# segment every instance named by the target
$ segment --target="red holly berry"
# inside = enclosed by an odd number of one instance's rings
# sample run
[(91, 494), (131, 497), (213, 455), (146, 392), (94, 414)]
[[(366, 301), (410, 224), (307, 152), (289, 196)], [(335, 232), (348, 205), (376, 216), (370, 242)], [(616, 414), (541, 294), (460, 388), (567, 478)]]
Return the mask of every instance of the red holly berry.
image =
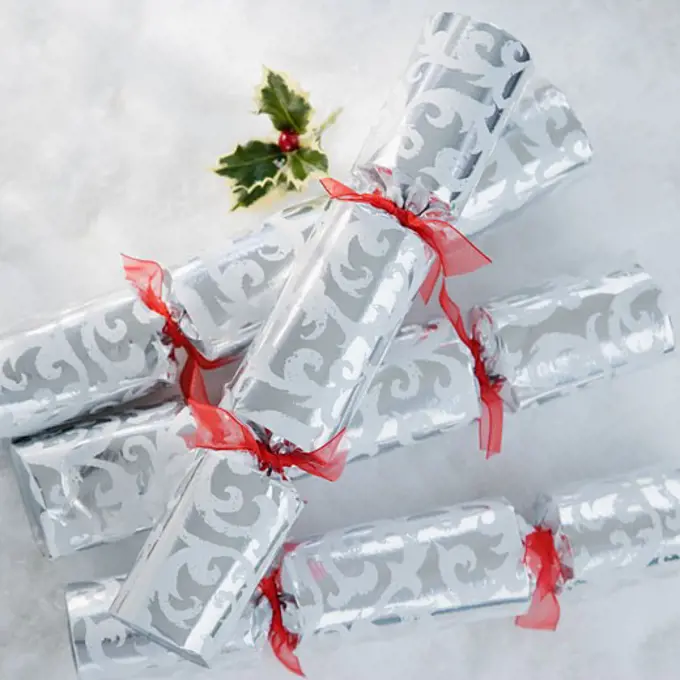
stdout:
[(291, 152), (297, 150), (300, 146), (298, 133), (293, 130), (288, 129), (281, 132), (278, 141), (279, 148), (285, 153)]

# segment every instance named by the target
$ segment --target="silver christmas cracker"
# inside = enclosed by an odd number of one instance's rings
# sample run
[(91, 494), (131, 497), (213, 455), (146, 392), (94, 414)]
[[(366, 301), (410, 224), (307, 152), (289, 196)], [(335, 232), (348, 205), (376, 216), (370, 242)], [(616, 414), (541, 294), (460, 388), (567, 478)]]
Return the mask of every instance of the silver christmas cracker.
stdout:
[[(175, 382), (176, 366), (168, 359), (169, 349), (159, 334), (164, 322), (144, 308), (134, 294), (128, 292), (96, 302), (41, 325), (35, 323), (27, 334), (17, 335), (18, 330), (0, 340), (0, 437), (18, 437), (33, 434), (111, 405), (129, 401), (161, 384)], [(318, 197), (270, 216), (260, 229), (227, 245), (219, 255), (196, 259), (173, 272), (173, 293), (177, 304), (184, 310), (181, 324), (200, 352), (210, 359), (231, 356), (245, 349), (272, 309), (297, 256), (314, 233), (327, 200)], [(573, 176), (593, 155), (586, 133), (561, 91), (538, 77), (531, 82), (502, 134), (473, 196), (465, 206), (456, 227), (471, 237), (497, 221), (517, 210), (554, 185)]]
[[(151, 528), (161, 516), (175, 489), (197, 455), (188, 449), (183, 436), (192, 430), (193, 421), (188, 410), (177, 401), (155, 407), (132, 410), (120, 414), (81, 421), (74, 429), (66, 428), (14, 442), (10, 450), (27, 512), (44, 553), (54, 558), (103, 543), (113, 542)], [(425, 326), (415, 325), (403, 328), (390, 350), (358, 412), (350, 423), (344, 444), (349, 448), (348, 461), (357, 460), (409, 444), (473, 421), (479, 414), (477, 387), (473, 375), (471, 356), (448, 322), (435, 322)], [(294, 478), (303, 473), (297, 468), (292, 468), (289, 477)]]
[[(434, 260), (433, 251), (417, 236), (385, 212), (365, 205), (332, 202), (324, 214), (321, 230), (306, 248), (304, 264), (293, 270), (268, 321), (251, 346), (233, 384), (233, 409), (241, 420), (255, 423), (303, 450), (314, 450), (328, 441), (349, 423)], [(383, 119), (371, 134), (354, 171), (354, 183), (361, 193), (378, 189), (401, 206), (420, 215), (435, 197), (457, 218), (473, 192), (501, 132), (527, 81), (531, 62), (524, 46), (499, 28), (451, 13), (440, 13), (428, 22), (401, 84), (385, 108)]]
[(501, 378), (504, 382), (501, 395), (511, 409), (516, 410), (562, 395), (574, 389), (611, 376), (626, 369), (648, 364), (674, 348), (674, 336), (670, 319), (664, 307), (661, 290), (641, 267), (636, 265), (616, 271), (597, 279), (551, 282), (475, 308), (471, 312), (473, 332), (483, 348), (485, 366), (489, 375)]
[[(287, 627), (302, 634), (304, 646), (340, 634), (339, 641), (363, 640), (409, 630), (411, 625), (426, 626), (514, 615), (527, 609), (532, 590), (531, 581), (522, 563), (523, 547), (515, 510), (503, 500), (465, 504), (404, 519), (385, 521), (331, 533), (299, 544), (284, 555), (282, 562), (282, 586), (287, 605), (284, 615)], [(171, 678), (216, 677), (222, 670), (252, 662), (265, 644), (271, 620), (271, 610), (267, 601), (255, 594), (228, 643), (216, 657), (213, 672), (208, 673), (128, 628), (109, 615), (108, 609), (121, 584), (116, 579), (97, 583), (77, 584), (68, 588), (66, 603), (73, 656), (80, 680), (116, 680), (120, 678)]]
[(680, 470), (653, 468), (604, 480), (579, 484), (554, 495), (541, 497), (535, 507), (532, 524), (549, 528), (553, 531), (560, 559), (571, 575), (562, 585), (564, 590), (589, 591), (593, 585), (600, 591), (639, 581), (657, 573), (664, 573), (680, 568)]

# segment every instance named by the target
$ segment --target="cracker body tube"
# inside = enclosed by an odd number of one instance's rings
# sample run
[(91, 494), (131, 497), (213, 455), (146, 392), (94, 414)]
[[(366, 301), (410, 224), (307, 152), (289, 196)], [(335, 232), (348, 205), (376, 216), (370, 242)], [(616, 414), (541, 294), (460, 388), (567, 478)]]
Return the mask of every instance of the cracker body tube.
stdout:
[(534, 509), (532, 523), (549, 528), (556, 539), (557, 552), (570, 577), (562, 582), (562, 589), (590, 592), (594, 589), (611, 589), (626, 583), (639, 581), (657, 572), (662, 573), (677, 568), (680, 557), (680, 469), (663, 469), (657, 467), (615, 477), (611, 479), (578, 484), (552, 495), (540, 497)]
[(568, 393), (574, 389), (615, 375), (623, 371), (651, 364), (662, 355), (674, 349), (674, 336), (670, 318), (665, 308), (661, 289), (639, 265), (631, 265), (605, 275), (588, 279), (556, 280), (474, 308), (471, 313), (473, 334), (482, 347), (486, 372), (503, 383), (501, 395), (509, 409), (516, 410)]
[[(162, 331), (164, 320), (143, 307), (135, 295), (127, 291), (64, 313), (51, 320), (32, 322), (27, 333), (9, 332), (0, 341), (0, 436), (13, 438), (31, 435), (110, 406), (124, 403), (176, 380), (177, 369)], [(254, 232), (218, 247), (218, 254), (194, 259), (172, 272), (173, 294), (183, 329), (201, 353), (212, 361), (244, 351), (273, 307), (297, 257), (316, 230), (326, 200), (319, 198), (288, 208), (271, 216)], [(572, 177), (587, 164), (593, 154), (587, 136), (562, 92), (538, 77), (532, 80), (501, 136), (474, 193), (456, 224), (461, 232), (471, 237), (530, 202), (549, 188)]]

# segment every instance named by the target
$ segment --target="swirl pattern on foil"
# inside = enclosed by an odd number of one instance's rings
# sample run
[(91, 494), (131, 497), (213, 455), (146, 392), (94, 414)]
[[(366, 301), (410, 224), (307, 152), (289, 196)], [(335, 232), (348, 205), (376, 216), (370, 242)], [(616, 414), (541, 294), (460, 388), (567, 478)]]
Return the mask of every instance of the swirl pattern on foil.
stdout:
[(392, 520), (332, 533), (301, 543), (284, 556), (282, 564), (283, 590), (295, 605), (295, 614), (305, 642), (314, 636), (353, 633), (353, 637), (364, 639), (414, 623), (455, 620), (483, 613), (483, 617), (506, 616), (523, 611), (531, 594), (529, 579), (522, 564), (523, 546), (514, 509), (502, 500), (466, 504), (401, 520)]
[(541, 503), (548, 523), (560, 538), (558, 546), (562, 561), (573, 570), (573, 579), (565, 584), (568, 589), (585, 584), (595, 584), (606, 587), (616, 586), (648, 575), (650, 570), (663, 572), (665, 566), (680, 567), (680, 470), (661, 471), (649, 470), (625, 477), (579, 485), (575, 490), (552, 496)]
[(447, 204), (455, 203), (456, 216), (460, 215), (475, 187), (512, 109), (520, 95), (531, 67), (530, 56), (525, 47), (512, 36), (495, 26), (452, 13), (439, 13), (427, 23), (404, 77), (383, 110), (382, 118), (369, 136), (357, 165), (381, 166), (396, 170), (421, 184)]
[[(349, 447), (348, 462), (352, 462), (415, 443), (473, 421), (479, 416), (480, 410), (477, 384), (474, 377), (472, 357), (447, 320), (424, 326), (405, 327), (392, 344), (384, 362), (371, 384), (347, 430), (343, 444)], [(291, 471), (293, 477), (300, 474), (296, 471)]]
[(206, 451), (177, 489), (176, 495), (150, 535), (111, 610), (117, 617), (179, 653), (205, 664), (229, 641), (233, 627), (245, 610), (253, 594), (301, 509), (301, 500), (290, 484), (267, 476), (256, 467), (250, 454), (231, 451), (225, 455)]
[(638, 265), (609, 274), (593, 281), (554, 282), (491, 302), (473, 310), (472, 315), (475, 333), (484, 348), (487, 371), (506, 380), (502, 396), (511, 407), (517, 409), (563, 395), (573, 389), (613, 375), (625, 367), (650, 363), (675, 346), (671, 321), (664, 309), (661, 290)]
[(12, 458), (26, 508), (44, 552), (51, 557), (60, 557), (85, 548), (118, 540), (150, 527), (163, 512), (173, 489), (190, 467), (195, 454), (188, 450), (183, 438), (193, 428), (188, 412), (178, 402), (169, 402), (153, 408), (133, 410), (80, 422), (77, 427), (53, 430), (46, 434), (12, 443)]
[(175, 379), (176, 367), (170, 356), (170, 347), (164, 343), (162, 332), (164, 320), (149, 310), (131, 294), (126, 293), (94, 302), (84, 307), (64, 314), (61, 318), (25, 332), (7, 335), (0, 340), (0, 436), (12, 438), (33, 434), (77, 417), (142, 396), (161, 384), (170, 383)]

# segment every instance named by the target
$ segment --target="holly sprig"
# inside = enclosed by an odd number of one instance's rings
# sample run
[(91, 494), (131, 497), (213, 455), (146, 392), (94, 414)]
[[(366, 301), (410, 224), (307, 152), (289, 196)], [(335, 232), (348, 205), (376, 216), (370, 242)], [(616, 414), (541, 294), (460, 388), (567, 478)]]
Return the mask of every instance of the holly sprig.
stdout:
[(275, 190), (298, 191), (304, 187), (310, 177), (328, 173), (328, 158), (321, 148), (321, 135), (335, 122), (340, 112), (338, 108), (318, 127), (309, 127), (314, 113), (307, 94), (294, 87), (283, 74), (265, 68), (264, 82), (257, 90), (257, 114), (266, 114), (279, 134), (277, 141), (252, 140), (243, 145), (239, 144), (231, 154), (221, 157), (215, 172), (231, 181), (235, 200), (231, 210), (248, 207)]

